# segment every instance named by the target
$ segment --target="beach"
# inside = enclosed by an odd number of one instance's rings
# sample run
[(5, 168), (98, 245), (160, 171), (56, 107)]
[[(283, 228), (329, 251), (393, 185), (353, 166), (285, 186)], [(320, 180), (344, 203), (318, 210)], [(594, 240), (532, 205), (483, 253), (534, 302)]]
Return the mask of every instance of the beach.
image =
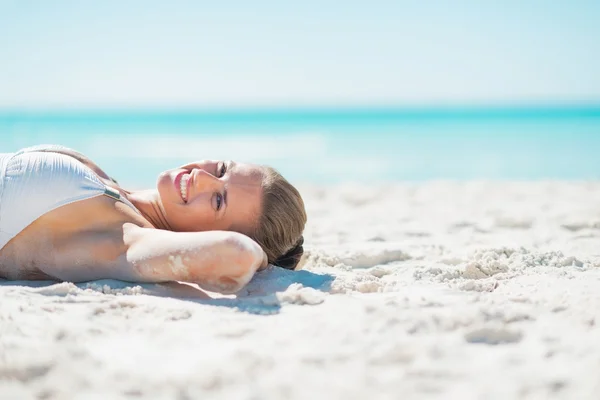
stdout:
[[(256, 167), (271, 166), (302, 194), (308, 218), (303, 237), (304, 252), (296, 271), (267, 266), (236, 294), (212, 293), (189, 281), (145, 284), (108, 279), (86, 282), (0, 281), (0, 400), (281, 400), (600, 400), (600, 23), (600, 1), (538, 2), (421, 2), (399, 1), (340, 2), (48, 1), (0, 1), (0, 159), (9, 161), (0, 166), (0, 236), (13, 238), (28, 221), (40, 234), (40, 244), (25, 240), (3, 251), (34, 274), (13, 276), (66, 277), (74, 265), (87, 268), (86, 279), (104, 277), (168, 276), (186, 280), (195, 275), (228, 285), (244, 272), (230, 264), (227, 276), (214, 277), (215, 259), (248, 264), (246, 241), (217, 233), (196, 236), (188, 232), (220, 229), (254, 233), (272, 259), (296, 260), (296, 251), (276, 242), (299, 243), (298, 232), (281, 210), (300, 215), (296, 207), (269, 173), (259, 189)], [(8, 157), (44, 143), (63, 146), (90, 170), (65, 162), (37, 162), (34, 156)], [(56, 210), (54, 206), (97, 196), (110, 196), (89, 212), (74, 206), (75, 218)], [(185, 231), (152, 235), (129, 227), (131, 221), (143, 227)], [(167, 257), (171, 275), (162, 275), (154, 261)], [(202, 254), (190, 240), (202, 236), (202, 247), (216, 254)], [(181, 269), (190, 257), (204, 264)], [(114, 271), (123, 262), (134, 269)], [(47, 259), (53, 272), (38, 262)]]
[(410, 183), (308, 184), (301, 187), (309, 215), (302, 271), (287, 271), (272, 267), (258, 274), (237, 296), (220, 296), (185, 284), (143, 285), (108, 280), (76, 284), (47, 282), (0, 282), (0, 398), (5, 399), (130, 399), (144, 397), (162, 399), (507, 399), (598, 399), (600, 384), (600, 181), (431, 181)]

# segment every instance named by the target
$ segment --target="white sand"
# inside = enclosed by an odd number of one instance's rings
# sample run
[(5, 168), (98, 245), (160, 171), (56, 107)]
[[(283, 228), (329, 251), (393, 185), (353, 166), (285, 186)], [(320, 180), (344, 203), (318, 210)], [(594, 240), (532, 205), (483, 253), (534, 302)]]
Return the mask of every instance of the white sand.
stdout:
[(133, 285), (109, 280), (88, 284), (0, 283), (0, 398), (81, 399), (136, 398), (142, 396), (174, 399), (409, 399), (413, 398), (510, 399), (598, 399), (600, 395), (600, 183), (430, 183), (422, 184), (304, 188), (310, 219), (306, 234), (307, 260), (304, 271), (292, 272), (271, 269), (259, 274), (238, 298), (185, 299), (168, 296), (190, 296), (201, 293), (188, 286)]

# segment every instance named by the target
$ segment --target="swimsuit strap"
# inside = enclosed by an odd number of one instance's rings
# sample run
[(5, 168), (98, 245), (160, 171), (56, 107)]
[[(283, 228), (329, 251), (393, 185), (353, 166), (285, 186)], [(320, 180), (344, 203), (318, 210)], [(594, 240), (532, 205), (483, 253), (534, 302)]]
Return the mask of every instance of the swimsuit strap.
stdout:
[(141, 215), (140, 211), (125, 197), (121, 195), (121, 193), (117, 190), (111, 187), (105, 185), (105, 189), (103, 194), (118, 201), (120, 201), (131, 207), (136, 212)]

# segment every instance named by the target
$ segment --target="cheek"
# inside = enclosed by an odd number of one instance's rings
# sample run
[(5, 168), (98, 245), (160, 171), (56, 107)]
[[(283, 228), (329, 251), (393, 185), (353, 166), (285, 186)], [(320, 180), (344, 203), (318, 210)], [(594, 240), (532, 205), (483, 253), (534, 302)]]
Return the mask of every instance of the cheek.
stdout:
[(255, 229), (258, 223), (257, 219), (251, 216), (241, 216), (235, 221), (233, 221), (231, 226), (227, 230), (235, 231), (241, 233), (245, 235), (252, 235), (255, 231)]
[(189, 205), (177, 208), (177, 219), (179, 224), (187, 231), (192, 231), (190, 232), (213, 230), (219, 229), (215, 220), (212, 210), (208, 209), (208, 207), (197, 205)]

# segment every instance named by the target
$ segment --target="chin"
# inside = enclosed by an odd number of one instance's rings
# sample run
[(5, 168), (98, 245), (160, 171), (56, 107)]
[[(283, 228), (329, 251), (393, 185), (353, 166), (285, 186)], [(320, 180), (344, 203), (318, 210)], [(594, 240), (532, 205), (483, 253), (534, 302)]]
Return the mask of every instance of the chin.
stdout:
[(157, 178), (156, 185), (156, 189), (162, 199), (162, 193), (166, 190), (167, 190), (170, 185), (172, 185), (169, 171), (165, 171), (160, 174)]

